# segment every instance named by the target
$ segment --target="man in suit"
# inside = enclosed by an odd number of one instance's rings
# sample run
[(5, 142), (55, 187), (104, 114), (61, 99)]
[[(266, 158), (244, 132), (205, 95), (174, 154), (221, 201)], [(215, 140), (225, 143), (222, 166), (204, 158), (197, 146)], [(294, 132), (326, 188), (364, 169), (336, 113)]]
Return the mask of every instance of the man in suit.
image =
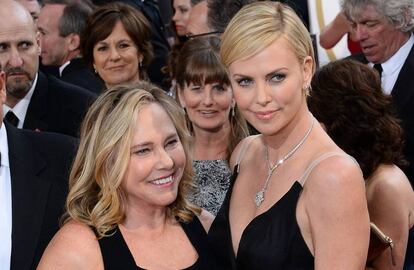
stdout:
[(414, 29), (414, 2), (411, 0), (370, 0), (366, 1), (356, 0), (344, 0), (342, 6), (343, 11), (351, 23), (355, 36), (359, 43), (362, 49), (363, 55), (352, 56), (351, 59), (355, 59), (366, 63), (377, 70), (380, 74), (383, 90), (386, 93), (391, 95), (397, 112), (397, 116), (402, 120), (402, 126), (406, 134), (406, 145), (404, 151), (405, 158), (409, 161), (410, 165), (405, 171), (412, 185), (414, 186), (414, 37), (412, 33)]
[(38, 26), (40, 34), (42, 64), (45, 66), (54, 66), (58, 68), (58, 77), (64, 81), (77, 85), (96, 93), (100, 93), (104, 88), (103, 82), (98, 77), (94, 75), (92, 69), (85, 64), (82, 59), (80, 53), (80, 37), (86, 23), (87, 18), (92, 12), (92, 7), (83, 1), (59, 0), (47, 0), (39, 13)]
[(0, 269), (23, 270), (35, 269), (48, 243), (59, 228), (59, 220), (63, 212), (67, 191), (69, 170), (77, 145), (76, 139), (68, 136), (52, 133), (43, 133), (27, 130), (20, 130), (3, 121), (2, 107), (6, 100), (5, 73), (0, 70), (0, 217)]
[(87, 90), (61, 81), (51, 76), (46, 76), (38, 71), (40, 50), (38, 33), (32, 18), (25, 8), (17, 2), (9, 0), (2, 0), (0, 14), (2, 21), (0, 25), (0, 63), (6, 74), (6, 86), (7, 94), (6, 103), (3, 107), (3, 112), (6, 120), (19, 128), (31, 129), (41, 131), (49, 131), (66, 134), (72, 136), (77, 136), (80, 124), (89, 106), (95, 98), (94, 94)]

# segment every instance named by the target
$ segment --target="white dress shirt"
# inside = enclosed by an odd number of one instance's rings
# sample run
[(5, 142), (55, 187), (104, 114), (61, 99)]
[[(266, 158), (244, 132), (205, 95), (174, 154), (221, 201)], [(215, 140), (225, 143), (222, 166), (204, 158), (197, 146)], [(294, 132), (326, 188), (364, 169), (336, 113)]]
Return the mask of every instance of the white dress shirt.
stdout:
[(11, 110), (16, 116), (19, 120), (17, 127), (21, 129), (23, 126), (27, 111), (29, 104), (35, 88), (38, 78), (38, 74), (36, 74), (36, 76), (31, 87), (29, 91), (24, 98), (19, 101), (13, 108), (11, 108), (5, 104), (3, 104), (3, 115), (4, 117), (7, 113), (7, 112)]
[(11, 244), (12, 222), (12, 212), (11, 189), (11, 180), (8, 151), (8, 145), (6, 129), (4, 124), (0, 123), (1, 124), (0, 133), (0, 151), (1, 155), (0, 178), (0, 269), (10, 269), (11, 251)]
[(67, 62), (60, 66), (59, 69), (59, 76), (62, 77), (63, 70), (70, 64), (70, 61), (67, 61)]
[[(380, 64), (383, 70), (381, 78), (381, 82), (384, 93), (391, 94), (392, 90), (393, 89), (399, 74), (409, 54), (411, 49), (414, 44), (414, 37), (412, 33), (407, 42), (390, 58), (385, 62)], [(370, 66), (373, 67), (373, 63), (369, 63)]]

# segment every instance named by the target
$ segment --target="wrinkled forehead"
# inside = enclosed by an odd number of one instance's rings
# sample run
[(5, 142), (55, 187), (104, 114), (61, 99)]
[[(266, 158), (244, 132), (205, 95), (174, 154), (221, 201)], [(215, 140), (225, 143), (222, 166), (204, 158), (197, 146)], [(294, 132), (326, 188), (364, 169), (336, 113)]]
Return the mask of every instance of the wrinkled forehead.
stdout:
[(2, 43), (11, 42), (19, 40), (23, 40), (32, 41), (36, 40), (36, 31), (33, 25), (34, 24), (15, 24), (1, 23), (0, 26), (0, 42)]

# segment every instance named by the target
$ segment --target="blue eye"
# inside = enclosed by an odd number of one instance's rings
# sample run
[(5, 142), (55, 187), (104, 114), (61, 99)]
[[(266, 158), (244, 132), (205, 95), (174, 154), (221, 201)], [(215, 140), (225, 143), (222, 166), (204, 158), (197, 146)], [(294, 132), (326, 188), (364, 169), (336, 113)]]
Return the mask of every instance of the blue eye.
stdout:
[(242, 87), (245, 87), (250, 85), (254, 82), (250, 79), (246, 78), (242, 78), (237, 80), (236, 79), (237, 84)]
[(149, 148), (145, 148), (137, 150), (133, 153), (138, 155), (141, 156), (148, 154), (150, 151), (150, 149)]
[(275, 82), (279, 82), (284, 80), (286, 76), (286, 75), (281, 73), (277, 73), (273, 75), (270, 79), (270, 81)]

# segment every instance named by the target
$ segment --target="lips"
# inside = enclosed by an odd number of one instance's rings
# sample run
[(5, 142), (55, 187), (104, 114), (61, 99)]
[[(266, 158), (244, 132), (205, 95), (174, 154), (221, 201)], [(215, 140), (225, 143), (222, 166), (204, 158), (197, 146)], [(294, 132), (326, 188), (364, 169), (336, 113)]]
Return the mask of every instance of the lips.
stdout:
[(216, 110), (200, 110), (198, 111), (202, 116), (207, 117), (213, 117), (219, 112)]
[(150, 183), (156, 186), (163, 187), (171, 185), (174, 181), (173, 175), (169, 175), (171, 176), (161, 178), (154, 180), (150, 181)]
[(273, 118), (273, 117), (277, 111), (278, 110), (270, 110), (266, 111), (262, 111), (256, 112), (254, 113), (257, 118), (261, 120), (268, 120), (272, 118)]

